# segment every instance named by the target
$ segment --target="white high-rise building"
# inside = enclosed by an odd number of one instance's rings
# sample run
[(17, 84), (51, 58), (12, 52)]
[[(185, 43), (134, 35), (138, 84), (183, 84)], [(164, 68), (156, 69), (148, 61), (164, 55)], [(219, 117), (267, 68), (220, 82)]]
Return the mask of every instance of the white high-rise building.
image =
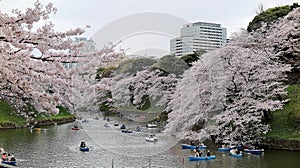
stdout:
[(213, 50), (222, 46), (226, 44), (227, 38), (227, 32), (226, 28), (221, 28), (221, 24), (202, 22), (197, 22), (195, 23), (191, 23), (184, 25), (181, 29), (180, 33), (180, 37), (175, 38), (170, 40), (170, 54), (175, 54), (175, 56), (181, 56), (189, 54), (191, 54), (195, 51), (201, 49), (203, 49), (207, 51)]
[[(96, 49), (96, 44), (93, 40), (85, 38), (86, 37), (82, 37), (78, 38), (75, 38), (75, 42), (83, 42), (84, 44), (80, 51), (81, 54), (84, 54), (95, 51)], [(80, 66), (77, 62), (76, 60), (75, 62), (73, 62), (63, 63), (64, 67), (68, 69), (75, 68), (73, 67)], [(79, 59), (84, 56), (78, 56), (77, 58)]]

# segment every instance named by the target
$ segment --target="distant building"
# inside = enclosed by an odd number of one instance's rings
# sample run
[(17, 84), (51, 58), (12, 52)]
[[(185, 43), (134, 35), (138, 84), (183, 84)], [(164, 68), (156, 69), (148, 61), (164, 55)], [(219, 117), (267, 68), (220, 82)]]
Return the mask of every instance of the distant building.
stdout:
[(79, 37), (81, 38), (76, 38), (75, 41), (78, 42), (83, 42), (85, 43), (81, 50), (82, 53), (87, 53), (92, 52), (96, 50), (96, 44), (93, 40), (85, 38), (86, 37)]
[[(75, 38), (75, 42), (83, 42), (84, 44), (80, 51), (81, 54), (84, 54), (95, 51), (96, 49), (96, 44), (93, 40), (85, 38), (86, 37), (82, 37), (78, 38)], [(63, 63), (64, 67), (68, 69), (70, 69), (79, 65), (76, 60), (75, 62), (73, 62)], [(78, 56), (78, 60), (80, 57), (82, 56)]]
[(208, 51), (216, 49), (226, 44), (227, 40), (227, 32), (226, 28), (221, 27), (221, 24), (202, 22), (197, 22), (195, 23), (191, 23), (184, 25), (181, 29), (180, 33), (180, 37), (175, 38), (170, 40), (170, 54), (175, 54), (175, 56), (181, 56), (189, 54), (191, 54), (195, 51), (201, 49)]

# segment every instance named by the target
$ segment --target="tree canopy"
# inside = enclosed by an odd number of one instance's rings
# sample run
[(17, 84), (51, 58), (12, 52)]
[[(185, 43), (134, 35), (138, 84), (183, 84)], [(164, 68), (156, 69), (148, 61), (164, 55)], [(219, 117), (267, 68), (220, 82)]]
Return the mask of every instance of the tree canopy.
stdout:
[[(56, 13), (57, 9), (50, 3), (44, 5), (36, 1), (33, 8), (28, 8), (23, 12), (19, 10), (13, 10), (11, 15), (0, 12), (0, 44), (1, 48), (0, 53), (0, 99), (5, 100), (14, 106), (19, 114), (25, 117), (29, 117), (31, 112), (26, 110), (26, 106), (31, 105), (40, 112), (51, 113), (55, 114), (59, 112), (58, 106), (66, 107), (70, 112), (74, 112), (78, 100), (75, 92), (80, 90), (74, 88), (77, 80), (84, 81), (83, 76), (88, 73), (88, 68), (92, 69), (94, 76), (96, 73), (96, 69), (107, 64), (108, 60), (118, 57), (121, 53), (116, 53), (109, 47), (103, 49), (103, 50), (83, 55), (80, 51), (83, 44), (82, 42), (76, 42), (75, 38), (80, 36), (85, 31), (80, 28), (71, 29), (65, 32), (59, 32), (54, 30), (54, 24), (49, 20), (49, 16)], [(79, 67), (67, 70), (64, 66), (65, 63), (71, 63), (84, 65)], [(82, 87), (83, 82), (78, 82)]]
[(299, 7), (298, 3), (294, 3), (294, 4), (290, 6), (288, 5), (284, 6), (280, 6), (272, 8), (270, 8), (265, 11), (261, 11), (261, 13), (260, 13), (254, 17), (252, 21), (249, 24), (247, 28), (247, 29), (249, 32), (254, 31), (260, 28), (265, 23), (270, 23), (277, 20), (279, 17), (283, 17), (287, 15), (289, 12), (295, 8)]

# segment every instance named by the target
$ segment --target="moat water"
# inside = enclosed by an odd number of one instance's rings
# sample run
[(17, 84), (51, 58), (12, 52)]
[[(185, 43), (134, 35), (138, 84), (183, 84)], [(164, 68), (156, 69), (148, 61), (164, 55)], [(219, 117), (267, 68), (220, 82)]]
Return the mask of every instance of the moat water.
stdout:
[[(216, 159), (207, 161), (188, 161), (188, 156), (194, 155), (193, 151), (181, 149), (180, 143), (173, 137), (169, 137), (159, 133), (159, 129), (149, 129), (142, 125), (132, 122), (119, 120), (118, 118), (110, 118), (109, 127), (104, 127), (106, 121), (101, 118), (96, 121), (92, 116), (86, 118), (89, 122), (82, 122), (81, 120), (71, 123), (55, 126), (51, 126), (45, 127), (38, 131), (26, 129), (4, 130), (0, 130), (0, 144), (7, 152), (16, 155), (18, 167), (46, 168), (51, 167), (66, 167), (79, 168), (83, 167), (108, 168), (174, 168), (196, 168), (205, 167), (214, 168), (225, 167), (248, 168), (260, 167), (263, 168), (297, 168), (300, 164), (300, 152), (270, 150), (266, 150), (262, 155), (252, 155), (246, 154), (241, 158), (235, 158), (226, 153), (222, 153), (217, 151), (218, 146), (213, 145), (207, 145), (212, 154), (216, 156)], [(140, 132), (126, 133), (122, 133), (119, 127), (114, 126), (115, 121), (133, 129), (138, 126), (143, 130)], [(79, 152), (79, 145), (81, 141), (85, 141), (90, 148), (90, 152)], [(146, 142), (145, 138), (151, 134), (155, 134), (159, 140), (156, 143)], [(70, 130), (76, 123), (81, 129), (77, 131)]]

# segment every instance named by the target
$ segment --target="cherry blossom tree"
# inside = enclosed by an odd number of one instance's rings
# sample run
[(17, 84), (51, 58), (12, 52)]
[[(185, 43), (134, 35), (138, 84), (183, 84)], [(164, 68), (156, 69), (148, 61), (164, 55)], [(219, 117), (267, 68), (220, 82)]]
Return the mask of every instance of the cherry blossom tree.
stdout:
[[(115, 102), (115, 106), (118, 108), (123, 107), (129, 107), (133, 105), (136, 109), (142, 109), (144, 110), (153, 107), (152, 111), (157, 111), (162, 112), (162, 111), (171, 98), (170, 97), (173, 93), (175, 89), (175, 85), (182, 74), (184, 70), (188, 69), (188, 65), (182, 60), (172, 55), (167, 55), (157, 60), (147, 58), (143, 58), (128, 60), (122, 63), (120, 67), (117, 68), (119, 72), (126, 72), (126, 74), (122, 74), (118, 73), (114, 78), (114, 85), (112, 91), (112, 96)], [(138, 65), (133, 67), (132, 65)]]
[(72, 70), (77, 73), (74, 73), (72, 77), (72, 83), (73, 85), (71, 94), (71, 98), (76, 110), (92, 111), (95, 112), (99, 111), (99, 107), (103, 102), (114, 103), (110, 96), (112, 88), (112, 76), (107, 76), (97, 73), (100, 68), (105, 69), (111, 67), (116, 67), (119, 62), (124, 59), (124, 55), (125, 55), (123, 50), (117, 52), (111, 46), (107, 46), (100, 51), (94, 51), (90, 53), (85, 53), (84, 57), (78, 61), (81, 64)]
[[(110, 46), (94, 53), (80, 53), (83, 42), (76, 42), (75, 38), (80, 36), (85, 31), (79, 28), (71, 29), (65, 32), (58, 32), (54, 30), (54, 24), (49, 20), (49, 16), (56, 13), (57, 9), (50, 3), (44, 6), (38, 1), (36, 1), (33, 8), (28, 8), (23, 12), (19, 10), (13, 10), (11, 15), (0, 12), (0, 44), (1, 48), (0, 53), (0, 74), (1, 78), (0, 83), (0, 98), (6, 100), (16, 107), (18, 114), (28, 117), (32, 113), (25, 107), (32, 106), (39, 112), (52, 113), (57, 114), (59, 111), (58, 106), (66, 107), (70, 112), (74, 112), (75, 106), (78, 102), (82, 100), (82, 90), (84, 85), (87, 89), (87, 94), (91, 90), (96, 91), (101, 89), (103, 83), (107, 84), (107, 82), (100, 83), (96, 83), (94, 76), (98, 68), (104, 65), (108, 65), (110, 59), (122, 55), (122, 52), (116, 54)], [(68, 69), (63, 66), (67, 63), (81, 65), (76, 68)], [(92, 99), (85, 95), (85, 99)], [(74, 99), (80, 95), (80, 99)], [(93, 82), (87, 81), (93, 79)]]
[(174, 91), (177, 80), (176, 76), (173, 74), (169, 74), (165, 72), (158, 69), (151, 70), (147, 69), (148, 70), (143, 70), (138, 72), (134, 75), (123, 77), (117, 76), (114, 83), (116, 83), (113, 88), (112, 93), (113, 93), (113, 97), (116, 101), (118, 106), (129, 106), (131, 103), (139, 109), (144, 105), (145, 101), (145, 95), (154, 102), (156, 102), (154, 106), (159, 106), (164, 107), (169, 99), (169, 97)]
[[(182, 80), (178, 84), (172, 100), (168, 105), (169, 117), (165, 132), (171, 134), (175, 134), (182, 138), (200, 139), (213, 138), (217, 142), (236, 143), (259, 143), (263, 134), (269, 131), (269, 127), (266, 121), (269, 113), (274, 110), (281, 109), (288, 100), (284, 100), (282, 96), (286, 94), (286, 83), (287, 75), (291, 68), (290, 64), (291, 60), (285, 61), (299, 54), (299, 36), (297, 36), (299, 27), (300, 9), (296, 8), (285, 17), (280, 19), (272, 24), (266, 24), (256, 31), (250, 33), (243, 31), (233, 38), (229, 44), (213, 52), (205, 54), (202, 59), (193, 65), (191, 69), (185, 72)], [(219, 104), (215, 106), (216, 97), (219, 97)], [(216, 62), (208, 61), (211, 59), (220, 60)], [(220, 71), (221, 69), (223, 73), (215, 73)], [(214, 70), (214, 74), (209, 72)]]
[[(71, 37), (82, 34), (84, 31), (78, 28), (70, 30), (66, 32), (58, 32), (54, 31), (54, 25), (48, 20), (50, 14), (54, 13), (58, 10), (50, 3), (44, 6), (38, 1), (34, 4), (34, 8), (27, 8), (25, 12), (16, 9), (12, 11), (13, 16), (9, 16), (8, 14), (0, 13), (0, 23), (1, 67), (1, 77), (0, 90), (2, 99), (7, 99), (14, 102), (13, 104), (17, 106), (21, 111), (25, 104), (29, 103), (35, 107), (38, 111), (58, 113), (57, 105), (63, 105), (70, 108), (71, 104), (68, 102), (68, 98), (63, 96), (67, 92), (70, 85), (71, 73), (67, 72), (60, 62), (67, 62), (76, 60), (77, 51), (81, 44), (74, 44)], [(40, 23), (42, 20), (44, 25), (39, 27), (35, 27), (36, 23)]]
[(278, 61), (274, 61), (276, 57), (269, 48), (263, 45), (263, 42), (255, 43), (247, 43), (252, 45), (251, 48), (243, 46), (242, 42), (238, 41), (238, 46), (231, 45), (224, 48), (224, 56), (221, 57), (224, 58), (225, 74), (227, 77), (225, 89), (226, 89), (226, 99), (224, 102), (224, 112), (213, 117), (217, 122), (217, 128), (213, 134), (218, 142), (237, 143), (235, 142), (251, 143), (258, 141), (262, 134), (268, 133), (269, 129), (265, 119), (267, 111), (274, 111), (283, 107), (285, 100), (281, 100), (277, 97), (286, 94), (285, 87), (283, 83), (285, 77), (286, 77), (285, 73), (289, 70), (290, 66), (283, 64)]
[(191, 139), (205, 140), (209, 135), (204, 129), (199, 132), (200, 129), (204, 127), (208, 120), (212, 115), (213, 113), (217, 113), (222, 107), (222, 101), (224, 97), (223, 85), (224, 79), (223, 74), (223, 66), (218, 51), (214, 51), (213, 53), (209, 54), (205, 54), (188, 70), (183, 74), (183, 78), (177, 84), (175, 93), (171, 96), (171, 100), (165, 110), (169, 112), (168, 119), (168, 124), (164, 132), (168, 134), (175, 135), (180, 138)]

